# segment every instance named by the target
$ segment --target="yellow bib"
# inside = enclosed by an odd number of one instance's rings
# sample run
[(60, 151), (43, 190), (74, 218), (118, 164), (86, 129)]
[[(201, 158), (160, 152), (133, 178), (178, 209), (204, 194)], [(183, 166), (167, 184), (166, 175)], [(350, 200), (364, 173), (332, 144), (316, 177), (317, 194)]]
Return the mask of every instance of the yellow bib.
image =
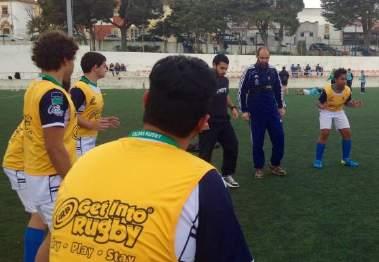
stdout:
[[(96, 87), (92, 87), (91, 85), (86, 83), (82, 81), (78, 81), (74, 86), (81, 89), (85, 96), (85, 108), (84, 112), (80, 113), (80, 116), (89, 121), (97, 120), (101, 118), (104, 105), (103, 97), (100, 88)], [(79, 126), (79, 133), (78, 131), (80, 137), (96, 137), (98, 133), (96, 130), (90, 130)]]
[(196, 186), (206, 173), (215, 168), (209, 164), (192, 155), (171, 145), (159, 142), (148, 141), (137, 138), (127, 138), (100, 146), (82, 157), (74, 166), (66, 177), (60, 189), (54, 214), (52, 235), (50, 249), (50, 262), (64, 261), (77, 262), (86, 260), (91, 261), (128, 261), (159, 262), (176, 262), (175, 247), (176, 228), (184, 205)]
[(9, 169), (20, 171), (24, 170), (24, 150), (23, 144), (24, 140), (23, 135), (23, 121), (22, 121), (13, 133), (8, 143), (8, 146), (3, 159), (3, 167)]
[(326, 93), (327, 97), (327, 110), (334, 112), (342, 111), (344, 107), (345, 104), (348, 100), (351, 95), (351, 91), (349, 87), (346, 86), (342, 93), (337, 93), (333, 90), (332, 85), (327, 85), (324, 89)]
[(47, 92), (53, 89), (57, 89), (63, 92), (66, 97), (69, 104), (69, 113), (64, 135), (64, 145), (70, 157), (72, 164), (76, 159), (77, 120), (75, 108), (70, 96), (64, 89), (50, 81), (44, 80), (37, 80), (32, 82), (25, 93), (24, 100), (24, 141), (25, 173), (29, 175), (42, 176), (53, 175), (57, 173), (51, 162), (45, 147), (42, 124), (41, 123), (39, 111), (39, 105), (42, 98)]

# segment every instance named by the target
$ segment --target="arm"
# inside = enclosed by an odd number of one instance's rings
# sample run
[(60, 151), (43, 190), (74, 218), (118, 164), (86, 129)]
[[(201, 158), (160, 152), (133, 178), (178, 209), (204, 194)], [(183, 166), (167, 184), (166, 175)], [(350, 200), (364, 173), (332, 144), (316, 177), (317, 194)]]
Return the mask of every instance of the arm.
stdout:
[(352, 108), (358, 108), (362, 107), (362, 102), (357, 100), (352, 100), (352, 96), (350, 94), (350, 96), (345, 104), (345, 106)]
[(250, 76), (249, 75), (249, 69), (247, 69), (242, 76), (240, 82), (239, 86), (238, 99), (239, 105), (241, 112), (245, 113), (248, 112), (247, 99), (248, 94), (249, 90), (249, 80)]
[(322, 109), (326, 109), (327, 105), (327, 95), (325, 91), (326, 90), (323, 90), (320, 96), (318, 104), (317, 103), (318, 108), (324, 110)]
[(239, 223), (234, 212), (232, 201), (220, 175), (215, 171), (211, 171), (199, 182), (199, 225), (196, 238), (196, 262), (208, 262), (212, 261), (223, 262), (251, 262), (253, 259), (247, 245)]
[(236, 106), (234, 104), (231, 99), (229, 95), (227, 97), (227, 103), (229, 108), (230, 108), (232, 115), (233, 118), (236, 119), (239, 117), (239, 113)]
[(282, 87), (281, 81), (278, 73), (276, 69), (272, 69), (274, 70), (274, 76), (273, 89), (275, 97), (276, 100), (278, 105), (278, 109), (282, 109), (283, 107)]
[(242, 113), (242, 115), (243, 119), (247, 121), (250, 119), (250, 115), (248, 111), (247, 99), (249, 91), (249, 81), (250, 77), (249, 73), (249, 69), (247, 69), (242, 76), (240, 82), (239, 86), (238, 97), (239, 107)]
[(94, 120), (92, 121), (88, 120), (81, 116), (81, 113), (84, 111), (86, 100), (85, 94), (83, 92), (80, 88), (75, 87), (70, 90), (70, 93), (77, 112), (78, 120), (78, 125), (81, 127), (91, 130), (102, 131), (107, 129), (111, 127), (118, 127), (115, 122), (113, 125), (113, 121), (118, 121), (118, 117), (117, 119), (113, 117), (107, 118), (102, 118), (98, 120)]
[(46, 93), (41, 99), (39, 107), (40, 118), (43, 130), (45, 148), (52, 164), (58, 175), (65, 176), (71, 167), (71, 161), (68, 153), (64, 145), (65, 120), (65, 116), (68, 109), (68, 102), (64, 94), (59, 90), (55, 89)]
[(68, 153), (65, 147), (63, 142), (64, 136), (64, 128), (60, 127), (51, 127), (43, 129), (44, 141), (46, 150), (49, 156), (50, 160), (54, 167), (57, 173), (63, 177), (66, 175), (71, 167), (71, 161)]

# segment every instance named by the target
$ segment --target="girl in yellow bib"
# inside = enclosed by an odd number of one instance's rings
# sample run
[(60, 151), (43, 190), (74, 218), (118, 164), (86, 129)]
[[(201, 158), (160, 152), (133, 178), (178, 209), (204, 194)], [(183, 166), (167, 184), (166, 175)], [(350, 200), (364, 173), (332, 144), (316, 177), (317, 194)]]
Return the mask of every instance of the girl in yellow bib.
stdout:
[(347, 73), (345, 69), (339, 69), (335, 71), (335, 83), (327, 85), (324, 89), (319, 99), (320, 119), (320, 131), (321, 129), (319, 140), (316, 149), (316, 158), (313, 165), (314, 167), (319, 169), (323, 168), (323, 156), (325, 148), (333, 123), (338, 131), (341, 133), (342, 139), (342, 146), (343, 150), (341, 163), (348, 167), (357, 167), (360, 165), (351, 159), (351, 150), (352, 146), (350, 124), (348, 119), (344, 111), (345, 106), (356, 108), (361, 107), (362, 103), (359, 101), (352, 100), (351, 95), (351, 89), (346, 85)]
[(116, 117), (102, 117), (102, 115), (104, 104), (103, 96), (101, 90), (97, 85), (97, 81), (105, 77), (107, 71), (106, 62), (106, 58), (102, 54), (94, 52), (88, 52), (83, 57), (81, 61), (81, 66), (84, 74), (81, 78), (70, 91), (72, 99), (75, 105), (78, 115), (78, 121), (79, 127), (77, 145), (77, 155), (81, 156), (90, 150), (95, 147), (98, 131), (102, 131), (111, 128), (117, 128), (119, 125), (119, 119)]

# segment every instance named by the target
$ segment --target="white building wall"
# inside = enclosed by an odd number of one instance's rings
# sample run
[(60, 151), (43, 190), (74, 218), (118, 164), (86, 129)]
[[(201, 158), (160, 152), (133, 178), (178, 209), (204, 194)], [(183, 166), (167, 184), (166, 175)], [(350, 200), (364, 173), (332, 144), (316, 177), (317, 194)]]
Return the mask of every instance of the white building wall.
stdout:
[(17, 37), (27, 38), (27, 24), (30, 19), (29, 13), (33, 13), (35, 9), (36, 5), (33, 3), (29, 3), (21, 1), (1, 1), (0, 6), (8, 6), (8, 10), (9, 16), (5, 17), (0, 17), (0, 24), (5, 20), (9, 22), (12, 26), (11, 30), (11, 34)]
[(27, 24), (30, 19), (30, 15), (28, 15), (33, 13), (34, 4), (19, 2), (12, 1), (11, 3), (12, 7), (12, 14), (11, 12), (14, 28), (14, 35), (18, 37), (28, 38), (27, 37)]
[[(318, 32), (318, 42), (337, 46), (342, 45), (343, 41), (343, 36), (342, 31), (335, 29), (333, 25), (326, 20), (322, 15), (322, 9), (320, 8), (307, 8), (298, 14), (298, 16), (300, 23), (310, 22), (311, 23), (315, 23), (317, 22), (319, 27)], [(325, 36), (329, 28), (329, 39), (325, 39)]]

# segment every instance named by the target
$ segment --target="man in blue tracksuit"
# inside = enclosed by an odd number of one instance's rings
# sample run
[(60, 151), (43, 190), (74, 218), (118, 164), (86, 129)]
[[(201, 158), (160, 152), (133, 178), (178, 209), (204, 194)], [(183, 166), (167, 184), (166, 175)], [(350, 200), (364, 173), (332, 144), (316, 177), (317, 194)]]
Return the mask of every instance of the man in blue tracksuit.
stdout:
[(282, 122), (282, 118), (285, 114), (285, 110), (283, 106), (283, 100), (282, 87), (280, 79), (276, 69), (269, 65), (270, 54), (267, 48), (263, 47), (258, 50), (257, 56), (258, 60), (256, 64), (249, 67), (243, 75), (240, 82), (239, 97), (240, 107), (243, 119), (250, 121), (253, 146), (253, 159), (256, 170), (255, 178), (263, 178), (264, 174), (263, 170), (265, 163), (265, 157), (263, 148), (266, 129), (273, 145), (270, 169), (273, 175), (284, 176), (288, 173), (281, 167), (281, 161), (284, 155), (284, 134)]

